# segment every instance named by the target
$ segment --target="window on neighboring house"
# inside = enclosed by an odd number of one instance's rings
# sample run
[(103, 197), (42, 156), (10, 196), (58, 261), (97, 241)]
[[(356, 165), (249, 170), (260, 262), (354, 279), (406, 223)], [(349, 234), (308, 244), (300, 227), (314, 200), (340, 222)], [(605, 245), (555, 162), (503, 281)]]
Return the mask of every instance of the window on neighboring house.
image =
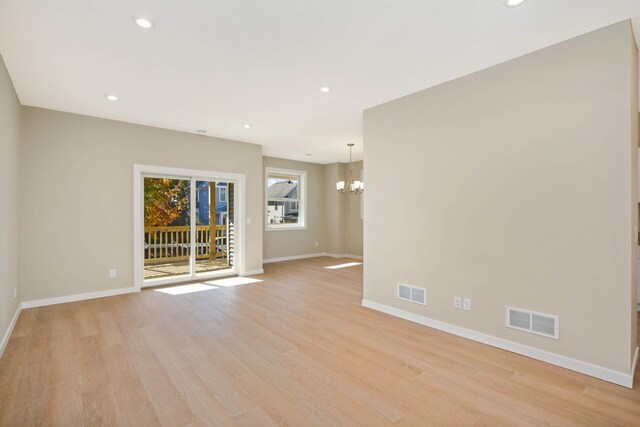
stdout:
[(219, 187), (218, 190), (218, 201), (222, 203), (226, 203), (227, 201), (227, 187)]
[(227, 220), (228, 216), (227, 212), (222, 212), (218, 214), (217, 215), (217, 225), (227, 225)]
[(266, 168), (266, 192), (265, 196), (266, 204), (266, 230), (295, 229), (302, 229), (306, 228), (306, 220), (305, 216), (306, 208), (306, 172), (302, 171), (296, 171), (271, 168)]

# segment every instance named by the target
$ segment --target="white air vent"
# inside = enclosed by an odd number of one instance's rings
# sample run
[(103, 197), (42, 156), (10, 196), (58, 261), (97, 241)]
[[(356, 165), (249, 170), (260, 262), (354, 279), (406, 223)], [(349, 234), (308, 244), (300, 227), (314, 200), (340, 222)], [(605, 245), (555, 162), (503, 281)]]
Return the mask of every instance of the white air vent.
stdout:
[(558, 339), (559, 337), (559, 317), (557, 316), (534, 312), (526, 310), (510, 307), (506, 307), (506, 326), (512, 328), (547, 337)]
[(409, 285), (398, 283), (397, 286), (397, 298), (403, 300), (424, 305), (426, 305), (426, 289)]

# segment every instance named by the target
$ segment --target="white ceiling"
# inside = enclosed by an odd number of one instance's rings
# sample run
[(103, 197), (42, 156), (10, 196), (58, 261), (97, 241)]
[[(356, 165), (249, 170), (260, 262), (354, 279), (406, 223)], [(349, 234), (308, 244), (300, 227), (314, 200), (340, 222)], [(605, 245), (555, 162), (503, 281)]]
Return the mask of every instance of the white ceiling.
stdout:
[[(354, 157), (362, 158), (362, 111), (367, 108), (470, 73), (627, 18), (640, 15), (640, 0), (529, 0), (517, 8), (505, 8), (502, 0), (113, 0), (0, 0), (0, 49), (23, 104), (190, 132), (205, 128), (209, 135), (262, 144), (265, 155), (324, 163), (348, 160), (347, 142), (356, 142)], [(156, 21), (156, 28), (146, 31), (132, 24), (131, 15), (143, 15)], [(121, 99), (114, 103), (103, 98), (105, 93), (116, 93)], [(334, 89), (326, 95), (318, 90), (321, 85), (330, 85)], [(245, 122), (254, 126), (245, 130)]]

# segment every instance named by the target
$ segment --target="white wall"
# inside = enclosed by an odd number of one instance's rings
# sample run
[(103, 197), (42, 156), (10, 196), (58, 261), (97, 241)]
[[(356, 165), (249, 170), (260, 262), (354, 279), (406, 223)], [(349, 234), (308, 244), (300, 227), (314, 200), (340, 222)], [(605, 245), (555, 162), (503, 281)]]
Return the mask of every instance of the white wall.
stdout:
[[(0, 341), (4, 337), (17, 310), (20, 299), (19, 270), (19, 261), (18, 257), (20, 244), (18, 219), (20, 215), (19, 206), (19, 173), (20, 141), (20, 104), (2, 58), (0, 56)], [(18, 293), (14, 298), (14, 287)]]
[[(253, 223), (245, 225), (246, 241), (246, 270), (262, 269), (262, 190), (262, 157), (261, 146), (42, 109), (23, 107), (23, 165), (21, 189), (21, 228), (22, 232), (21, 261), (22, 282), (25, 301), (129, 287), (133, 286), (133, 164), (142, 164), (202, 170), (238, 173), (246, 174), (246, 211)], [(107, 273), (110, 268), (118, 269), (118, 277), (110, 280)]]
[[(367, 185), (365, 212), (365, 268), (364, 299), (627, 374), (631, 371), (631, 356), (636, 349), (635, 318), (630, 302), (635, 300), (637, 246), (632, 235), (637, 222), (636, 160), (637, 132), (636, 60), (629, 22), (623, 22), (462, 78), (367, 110), (364, 115), (365, 156)], [(506, 328), (504, 307), (508, 305), (561, 316), (559, 341)], [(428, 306), (415, 305), (395, 299), (397, 281), (428, 288)], [(472, 312), (453, 309), (453, 296), (472, 298)]]

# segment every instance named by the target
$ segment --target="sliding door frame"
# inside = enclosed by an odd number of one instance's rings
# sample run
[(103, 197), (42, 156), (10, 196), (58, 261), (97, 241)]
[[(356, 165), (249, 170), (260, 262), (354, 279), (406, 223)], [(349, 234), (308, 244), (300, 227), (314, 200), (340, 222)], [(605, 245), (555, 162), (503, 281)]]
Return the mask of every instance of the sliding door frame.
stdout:
[[(144, 287), (156, 286), (173, 283), (186, 282), (200, 278), (204, 279), (232, 275), (244, 275), (245, 271), (245, 211), (246, 179), (244, 174), (212, 171), (195, 170), (151, 165), (133, 164), (133, 225), (134, 237), (133, 241), (134, 257), (134, 287), (138, 292)], [(190, 225), (191, 240), (190, 259), (191, 273), (187, 276), (181, 276), (164, 279), (156, 279), (152, 283), (144, 282), (144, 249), (143, 245), (144, 237), (144, 177), (153, 176), (189, 180), (192, 184), (197, 181), (208, 181), (229, 182), (235, 185), (234, 192), (236, 196), (234, 200), (235, 226), (235, 238), (234, 267), (218, 272), (195, 274), (195, 254), (193, 246), (195, 239), (195, 202), (195, 186), (191, 185), (191, 195), (190, 202), (191, 206)]]

